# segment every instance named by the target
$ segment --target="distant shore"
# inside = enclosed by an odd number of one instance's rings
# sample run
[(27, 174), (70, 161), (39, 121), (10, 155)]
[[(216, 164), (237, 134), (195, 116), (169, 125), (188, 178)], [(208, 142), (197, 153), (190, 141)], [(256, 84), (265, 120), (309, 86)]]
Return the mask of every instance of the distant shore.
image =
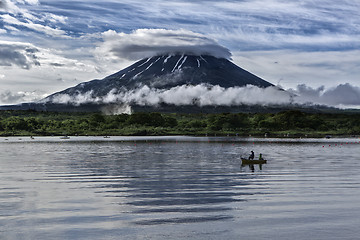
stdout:
[(245, 137), (234, 137), (190, 136), (66, 136), (66, 139), (62, 136), (11, 136), (9, 137), (0, 137), (0, 143), (33, 143), (37, 142), (58, 143), (77, 143), (82, 142), (87, 143), (104, 142), (118, 142), (135, 144), (139, 143), (155, 143), (179, 143), (183, 142), (206, 143), (216, 143), (239, 144), (243, 143), (247, 144), (278, 143), (319, 143), (325, 146), (338, 146), (352, 144), (360, 144), (360, 137), (344, 137), (322, 138), (293, 138), (289, 137), (283, 138)]
[(0, 134), (0, 137), (4, 138), (9, 137), (48, 137), (62, 137), (66, 136), (71, 137), (102, 137), (106, 138), (115, 137), (170, 137), (168, 136), (177, 137), (185, 136), (192, 137), (209, 137), (213, 138), (214, 137), (243, 138), (247, 138), (272, 139), (276, 138), (277, 139), (314, 138), (324, 138), (328, 139), (339, 138), (360, 138), (360, 134), (358, 135), (351, 135), (335, 134), (329, 135), (321, 133), (310, 133), (306, 134), (298, 133), (289, 134), (283, 133), (271, 133), (265, 136), (262, 134), (255, 134), (243, 135), (235, 133), (225, 134), (221, 133), (205, 134), (194, 134), (190, 133), (178, 134), (152, 134), (150, 131), (149, 134), (138, 134), (137, 132), (133, 134), (115, 135), (117, 134), (105, 134), (101, 132), (95, 134), (85, 135), (81, 135), (75, 134), (77, 135), (57, 134), (46, 134), (42, 135), (40, 134), (17, 132), (19, 133), (4, 133), (4, 132)]
[(63, 136), (67, 135), (76, 136), (191, 136), (215, 136), (244, 137), (297, 138), (354, 137), (360, 135), (360, 114), (307, 113), (293, 110), (276, 113), (232, 113), (210, 114), (201, 113), (197, 114), (163, 113), (145, 113), (141, 112), (132, 114), (108, 115), (97, 113), (68, 113), (25, 111), (0, 111), (0, 136)]

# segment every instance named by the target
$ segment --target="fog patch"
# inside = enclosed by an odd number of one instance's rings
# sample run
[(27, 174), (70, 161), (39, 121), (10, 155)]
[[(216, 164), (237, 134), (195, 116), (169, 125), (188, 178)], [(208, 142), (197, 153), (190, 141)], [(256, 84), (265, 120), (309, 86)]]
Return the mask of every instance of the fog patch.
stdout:
[(110, 104), (110, 105), (103, 107), (101, 110), (104, 114), (109, 115), (129, 114), (133, 114), (131, 106), (127, 104)]
[(9, 90), (5, 90), (0, 92), (0, 104), (13, 104), (21, 102), (32, 102), (37, 101), (45, 97), (45, 96), (44, 92), (39, 91), (25, 92), (21, 91), (17, 92), (13, 92)]

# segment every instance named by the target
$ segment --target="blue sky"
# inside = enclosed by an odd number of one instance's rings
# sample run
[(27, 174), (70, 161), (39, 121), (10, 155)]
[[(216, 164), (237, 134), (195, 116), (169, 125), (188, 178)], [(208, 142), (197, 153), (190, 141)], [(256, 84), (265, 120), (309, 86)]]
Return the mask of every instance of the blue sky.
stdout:
[[(234, 63), (274, 84), (278, 84), (287, 89), (291, 88), (296, 89), (299, 85), (308, 90), (319, 91), (333, 91), (337, 86), (346, 84), (358, 91), (360, 77), (360, 1), (311, 0), (285, 1), (280, 0), (198, 1), (179, 0), (175, 1), (106, 0), (100, 1), (86, 0), (67, 1), (57, 0), (0, 0), (0, 104), (13, 103), (33, 100), (95, 78), (102, 78), (127, 66), (142, 56), (142, 52), (134, 54), (127, 48), (131, 43), (148, 44), (158, 50), (160, 45), (190, 45), (195, 48), (199, 44), (207, 43), (223, 53), (230, 52)], [(175, 33), (177, 37), (169, 39), (170, 33)], [(112, 51), (120, 46), (122, 50)]]

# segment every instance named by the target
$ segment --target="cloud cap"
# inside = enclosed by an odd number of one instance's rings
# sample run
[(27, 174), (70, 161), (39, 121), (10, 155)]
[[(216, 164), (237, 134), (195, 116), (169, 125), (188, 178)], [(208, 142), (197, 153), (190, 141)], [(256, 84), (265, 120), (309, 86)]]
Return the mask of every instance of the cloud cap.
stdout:
[(156, 29), (138, 29), (128, 34), (124, 33), (118, 33), (112, 30), (107, 31), (102, 34), (103, 41), (97, 49), (97, 54), (107, 54), (108, 57), (132, 60), (136, 60), (157, 55), (174, 54), (205, 55), (210, 55), (219, 58), (231, 59), (231, 55), (230, 50), (220, 45), (214, 40), (207, 37), (205, 35), (182, 29), (178, 30)]

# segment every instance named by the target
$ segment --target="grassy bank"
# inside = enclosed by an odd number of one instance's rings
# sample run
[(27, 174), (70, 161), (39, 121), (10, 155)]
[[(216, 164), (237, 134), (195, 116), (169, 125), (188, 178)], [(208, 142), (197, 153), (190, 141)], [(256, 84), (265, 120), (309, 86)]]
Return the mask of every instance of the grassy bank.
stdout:
[(360, 135), (360, 114), (332, 114), (306, 113), (298, 111), (287, 111), (274, 114), (256, 113), (247, 114), (243, 113), (232, 114), (228, 113), (218, 114), (183, 114), (137, 113), (130, 115), (103, 115), (99, 113), (67, 113), (24, 111), (0, 111), (0, 136), (32, 136), (40, 135), (44, 136), (59, 135), (160, 135), (228, 136), (256, 136), (281, 137), (287, 136), (292, 137), (323, 137), (327, 135)]

